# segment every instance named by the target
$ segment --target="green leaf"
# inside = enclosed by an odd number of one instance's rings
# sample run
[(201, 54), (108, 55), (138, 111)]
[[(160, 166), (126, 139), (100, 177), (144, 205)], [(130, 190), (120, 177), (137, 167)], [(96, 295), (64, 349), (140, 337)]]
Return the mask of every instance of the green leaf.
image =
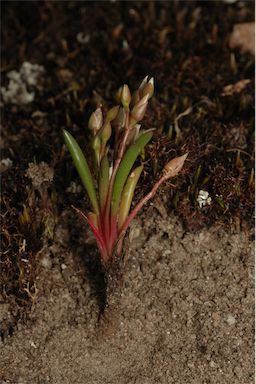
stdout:
[(126, 152), (121, 162), (115, 178), (113, 189), (111, 207), (111, 214), (116, 215), (118, 210), (121, 194), (123, 190), (124, 185), (137, 157), (142, 150), (152, 137), (153, 133), (151, 132), (147, 132), (140, 136), (136, 141)]
[(122, 194), (119, 210), (118, 225), (119, 229), (121, 228), (125, 221), (128, 216), (134, 194), (135, 189), (142, 171), (143, 170), (143, 166), (141, 165), (134, 169), (130, 174), (128, 178), (124, 188)]
[(105, 206), (107, 197), (109, 182), (109, 164), (107, 154), (102, 158), (100, 167), (99, 184), (99, 195), (101, 211)]
[(78, 173), (87, 192), (93, 208), (96, 214), (100, 213), (99, 212), (99, 207), (97, 199), (96, 192), (93, 179), (87, 162), (81, 149), (77, 142), (71, 134), (65, 130), (63, 130), (63, 134), (65, 142), (69, 150)]

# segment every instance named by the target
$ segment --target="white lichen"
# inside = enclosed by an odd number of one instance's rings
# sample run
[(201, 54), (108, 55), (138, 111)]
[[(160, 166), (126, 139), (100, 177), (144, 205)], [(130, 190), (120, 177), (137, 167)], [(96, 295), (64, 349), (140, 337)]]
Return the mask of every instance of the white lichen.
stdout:
[(43, 67), (37, 64), (32, 64), (28, 62), (24, 62), (21, 67), (20, 72), (22, 78), (27, 85), (35, 87), (38, 89), (42, 88), (41, 87), (41, 79), (45, 71)]
[(199, 207), (200, 209), (207, 205), (210, 205), (212, 201), (211, 197), (210, 197), (208, 192), (203, 190), (200, 190), (197, 198), (197, 203), (198, 201)]
[(34, 101), (35, 93), (34, 91), (38, 89), (39, 90), (41, 89), (42, 77), (44, 73), (44, 68), (41, 66), (36, 64), (32, 64), (28, 62), (24, 62), (21, 67), (19, 72), (14, 70), (7, 73), (7, 77), (9, 80), (8, 86), (0, 88), (2, 96), (4, 103), (9, 104), (13, 104), (22, 105), (30, 103)]

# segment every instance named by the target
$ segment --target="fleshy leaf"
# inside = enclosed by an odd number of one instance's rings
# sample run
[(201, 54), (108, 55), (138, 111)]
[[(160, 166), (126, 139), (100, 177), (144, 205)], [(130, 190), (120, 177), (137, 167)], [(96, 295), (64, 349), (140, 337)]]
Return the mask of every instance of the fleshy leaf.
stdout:
[(139, 166), (133, 170), (129, 176), (126, 183), (124, 188), (122, 194), (119, 210), (118, 228), (120, 229), (124, 223), (129, 213), (135, 189), (142, 171), (143, 170), (143, 166)]
[(100, 213), (99, 212), (99, 208), (94, 183), (88, 164), (82, 151), (80, 147), (77, 142), (71, 134), (65, 130), (63, 130), (64, 139), (67, 146), (72, 157), (73, 161), (85, 188), (87, 192), (93, 208), (96, 214)]
[(99, 179), (99, 194), (100, 204), (101, 210), (103, 210), (105, 206), (108, 191), (109, 179), (109, 164), (107, 155), (105, 155), (102, 159), (101, 161)]
[(136, 141), (126, 152), (121, 162), (115, 178), (115, 180), (113, 188), (111, 208), (111, 214), (116, 215), (119, 205), (121, 194), (123, 190), (124, 185), (137, 157), (142, 150), (152, 137), (153, 133), (151, 132), (147, 132), (140, 136)]

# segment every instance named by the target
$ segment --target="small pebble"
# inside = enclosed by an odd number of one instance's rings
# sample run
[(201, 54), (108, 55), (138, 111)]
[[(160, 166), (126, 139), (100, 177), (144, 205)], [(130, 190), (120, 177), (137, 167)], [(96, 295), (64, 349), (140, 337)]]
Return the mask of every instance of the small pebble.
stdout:
[(228, 325), (233, 325), (237, 322), (236, 321), (235, 317), (230, 314), (227, 316), (226, 323), (227, 321)]
[(47, 269), (51, 269), (52, 265), (52, 263), (50, 257), (46, 256), (42, 258), (41, 263), (43, 267)]

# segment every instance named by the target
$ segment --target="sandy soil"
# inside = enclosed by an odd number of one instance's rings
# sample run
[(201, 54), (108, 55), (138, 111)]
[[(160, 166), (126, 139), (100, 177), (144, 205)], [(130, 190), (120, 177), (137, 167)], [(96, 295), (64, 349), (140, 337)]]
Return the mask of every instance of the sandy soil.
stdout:
[[(138, 384), (175, 383), (201, 384), (205, 383), (246, 384), (253, 383), (253, 244), (250, 240), (250, 233), (242, 232), (227, 233), (221, 228), (213, 227), (194, 234), (184, 232), (182, 225), (173, 217), (162, 217), (151, 205), (146, 216), (136, 220), (131, 227), (129, 238), (132, 242), (123, 261), (121, 284), (110, 299), (111, 304), (99, 322), (99, 311), (95, 294), (87, 277), (83, 259), (87, 257), (82, 246), (74, 250), (69, 249), (69, 238), (67, 228), (58, 226), (56, 243), (42, 253), (42, 268), (37, 282), (38, 294), (28, 324), (19, 324), (14, 337), (7, 337), (2, 344), (0, 353), (2, 383), (26, 384), (30, 383), (75, 384), (91, 383), (96, 384), (134, 383)], [(1, 318), (8, 317), (8, 307), (1, 305)]]

